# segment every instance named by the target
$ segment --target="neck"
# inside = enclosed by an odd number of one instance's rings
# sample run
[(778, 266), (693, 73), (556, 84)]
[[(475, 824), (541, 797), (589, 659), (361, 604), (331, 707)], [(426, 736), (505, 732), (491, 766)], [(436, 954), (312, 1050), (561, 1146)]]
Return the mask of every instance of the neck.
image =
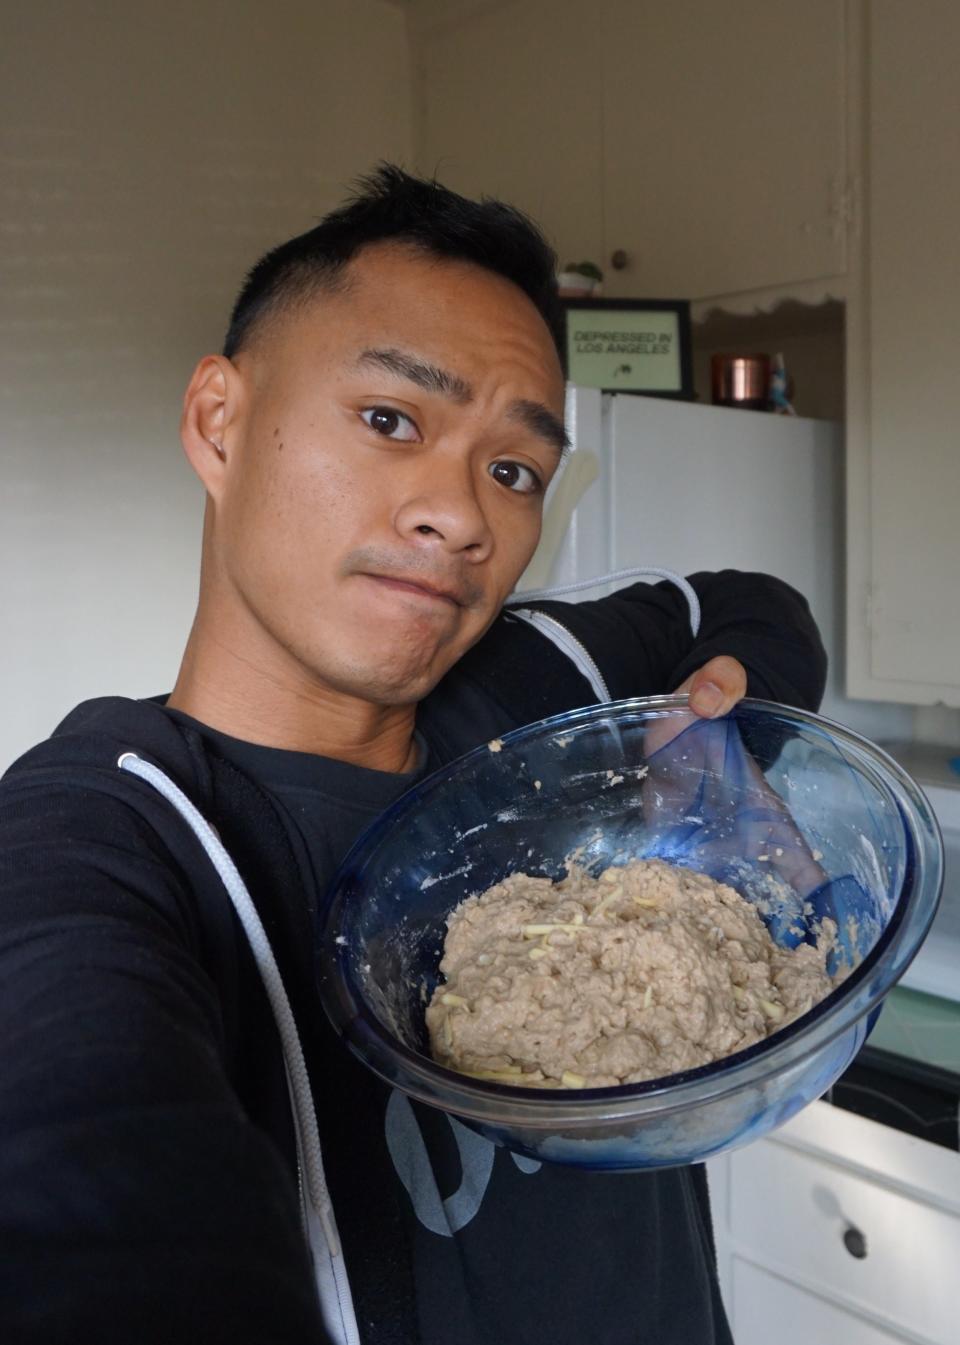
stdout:
[(167, 704), (218, 731), (251, 743), (325, 756), (382, 771), (401, 772), (415, 768), (416, 750), (414, 738), (415, 705), (374, 705), (318, 683), (295, 659), (271, 649), (269, 658), (249, 630), (229, 632), (212, 620), (201, 602), (187, 645), (177, 680)]

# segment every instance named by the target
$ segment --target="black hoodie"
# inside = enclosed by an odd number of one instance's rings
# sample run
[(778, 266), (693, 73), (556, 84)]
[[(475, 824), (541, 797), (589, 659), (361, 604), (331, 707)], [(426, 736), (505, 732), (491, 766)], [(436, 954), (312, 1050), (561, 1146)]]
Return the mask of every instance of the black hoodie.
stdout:
[[(116, 769), (120, 753), (131, 750), (161, 766), (215, 826), (252, 893), (283, 973), (309, 1064), (331, 1191), (364, 1345), (434, 1345), (440, 1313), (458, 1345), (598, 1342), (701, 1345), (730, 1340), (717, 1291), (702, 1171), (694, 1169), (613, 1177), (554, 1167), (532, 1176), (499, 1151), (481, 1213), (455, 1237), (438, 1238), (435, 1262), (383, 1139), (388, 1090), (347, 1054), (323, 1019), (313, 993), (310, 952), (318, 882), (306, 845), (271, 794), (217, 749), (213, 739), (152, 703), (113, 698), (85, 703), (9, 770), (0, 787), (0, 1338), (12, 1342), (316, 1342), (324, 1340), (299, 1222), (289, 1104), (273, 1021), (244, 939), (215, 871), (194, 836), (159, 794)], [(700, 635), (690, 637), (685, 601), (670, 585), (637, 585), (597, 604), (543, 604), (591, 650), (613, 698), (669, 691), (714, 654), (731, 654), (748, 667), (749, 694), (815, 709), (824, 686), (823, 650), (803, 598), (773, 579), (726, 572), (692, 579), (704, 608)], [(516, 726), (596, 699), (580, 675), (538, 632), (503, 616), (419, 708), (418, 727), (434, 766)], [(436, 1169), (457, 1160), (445, 1119), (420, 1108), (416, 1118)]]

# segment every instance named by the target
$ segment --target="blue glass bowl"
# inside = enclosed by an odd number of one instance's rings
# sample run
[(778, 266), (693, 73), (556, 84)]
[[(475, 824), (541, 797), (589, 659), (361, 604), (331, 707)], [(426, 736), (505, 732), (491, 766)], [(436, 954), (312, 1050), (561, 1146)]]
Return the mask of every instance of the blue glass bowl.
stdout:
[[(594, 706), (524, 727), (451, 763), (408, 792), (365, 833), (347, 858), (320, 911), (317, 954), (320, 992), (325, 1009), (351, 1050), (389, 1085), (457, 1117), (496, 1142), (532, 1158), (598, 1168), (638, 1169), (696, 1162), (767, 1133), (829, 1089), (865, 1040), (868, 1017), (907, 968), (932, 923), (942, 883), (942, 848), (936, 821), (921, 791), (895, 762), (869, 741), (814, 715), (759, 701), (745, 701), (723, 721), (694, 720), (683, 698), (656, 697)], [(437, 981), (447, 916), (460, 901), (518, 870), (558, 878), (574, 850), (591, 873), (638, 858), (660, 857), (712, 874), (756, 902), (775, 939), (788, 945), (815, 938), (823, 917), (834, 919), (841, 931), (831, 965), (850, 971), (836, 989), (810, 1012), (756, 1045), (700, 1068), (637, 1084), (588, 1090), (541, 1090), (472, 1079), (436, 1064), (428, 1053), (423, 1011)]]

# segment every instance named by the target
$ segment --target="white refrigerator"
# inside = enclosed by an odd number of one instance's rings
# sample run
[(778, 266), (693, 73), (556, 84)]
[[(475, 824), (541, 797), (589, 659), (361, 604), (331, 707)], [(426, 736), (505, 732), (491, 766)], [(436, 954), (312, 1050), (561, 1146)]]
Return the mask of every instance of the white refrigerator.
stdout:
[[(521, 591), (568, 583), (631, 567), (649, 565), (686, 573), (725, 568), (763, 571), (784, 579), (808, 598), (830, 656), (830, 676), (821, 712), (872, 738), (909, 736), (911, 723), (908, 708), (851, 701), (843, 695), (843, 443), (841, 426), (833, 422), (731, 409), (569, 387), (566, 416), (574, 448), (547, 498), (542, 542), (519, 586)], [(608, 590), (602, 588), (570, 595), (575, 599), (595, 597)]]
[[(542, 542), (519, 586), (521, 591), (574, 582), (624, 568), (648, 565), (686, 573), (724, 568), (759, 570), (781, 577), (806, 596), (822, 632), (832, 666), (821, 712), (874, 739), (911, 737), (912, 716), (908, 707), (849, 701), (843, 694), (844, 569), (843, 443), (841, 426), (830, 422), (570, 388), (567, 410), (574, 450), (548, 495)], [(754, 1148), (709, 1161), (721, 1287), (736, 1338), (774, 1338), (784, 1302), (806, 1327), (808, 1340), (839, 1340), (862, 1324), (816, 1293), (802, 1293), (795, 1283), (767, 1275), (742, 1251), (744, 1211), (765, 1210), (764, 1200), (751, 1198), (773, 1171), (787, 1195), (789, 1149), (766, 1140)], [(807, 1228), (792, 1205), (784, 1216), (793, 1230)], [(924, 977), (920, 955), (917, 988), (935, 989)], [(569, 595), (576, 600), (600, 595), (602, 588)], [(836, 1128), (833, 1112), (819, 1125)]]

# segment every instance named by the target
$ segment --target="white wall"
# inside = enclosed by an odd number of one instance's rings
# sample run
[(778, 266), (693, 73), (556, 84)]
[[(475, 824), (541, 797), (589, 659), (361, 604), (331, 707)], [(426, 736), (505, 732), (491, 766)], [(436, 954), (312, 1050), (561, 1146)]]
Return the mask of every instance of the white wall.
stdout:
[(0, 97), (0, 636), (0, 771), (85, 696), (152, 693), (171, 686), (195, 601), (202, 493), (181, 456), (176, 430), (182, 389), (197, 357), (219, 347), (230, 303), (246, 269), (265, 248), (310, 225), (344, 195), (344, 184), (382, 158), (410, 161), (411, 86), (403, 12), (384, 0), (193, 0), (20, 0), (5, 7)]

